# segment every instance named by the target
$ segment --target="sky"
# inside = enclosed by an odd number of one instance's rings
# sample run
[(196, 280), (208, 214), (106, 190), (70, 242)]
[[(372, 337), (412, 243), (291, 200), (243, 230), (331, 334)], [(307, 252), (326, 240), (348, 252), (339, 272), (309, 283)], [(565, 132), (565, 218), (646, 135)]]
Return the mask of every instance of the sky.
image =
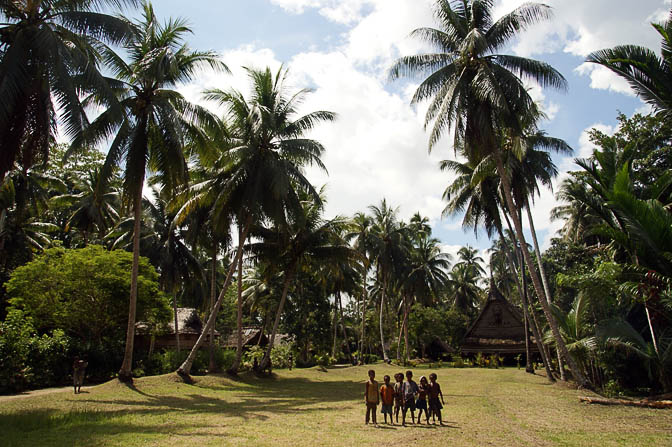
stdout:
[[(160, 18), (184, 17), (194, 31), (188, 42), (193, 49), (217, 51), (233, 73), (229, 75), (205, 71), (179, 90), (190, 100), (203, 103), (200, 93), (204, 88), (234, 88), (245, 93), (249, 84), (242, 66), (277, 70), (281, 65), (288, 69), (290, 91), (306, 88), (313, 89), (301, 108), (303, 113), (324, 109), (339, 114), (336, 122), (322, 124), (310, 134), (327, 148), (323, 159), (329, 174), (308, 168), (308, 177), (316, 186), (327, 185), (327, 216), (351, 215), (385, 199), (399, 210), (399, 217), (407, 219), (417, 211), (430, 219), (435, 237), (439, 237), (447, 252), (455, 253), (465, 243), (478, 248), (486, 259), (490, 243), (484, 234), (477, 237), (461, 228), (461, 216), (442, 218), (442, 193), (451, 182), (451, 175), (438, 170), (439, 160), (455, 158), (449, 139), (440, 142), (429, 155), (423, 105), (412, 107), (409, 100), (420, 79), (389, 81), (387, 71), (398, 57), (427, 51), (423, 44), (408, 37), (413, 28), (434, 26), (431, 0), (154, 0), (154, 7)], [(533, 97), (542, 104), (548, 118), (541, 126), (549, 135), (565, 139), (574, 149), (576, 157), (586, 157), (592, 152), (587, 133), (593, 127), (610, 134), (616, 130), (618, 111), (628, 115), (649, 110), (631, 91), (626, 83), (602, 67), (583, 63), (589, 52), (622, 44), (644, 45), (659, 53), (660, 41), (650, 23), (663, 21), (668, 15), (672, 0), (548, 0), (555, 17), (526, 31), (504, 51), (549, 62), (563, 74), (570, 85), (567, 92), (547, 91), (531, 84)], [(557, 203), (550, 189), (535, 199), (533, 213), (542, 248), (546, 248), (563, 222), (550, 222), (549, 213)], [(572, 157), (554, 157), (560, 172), (556, 184), (566, 177), (566, 172), (577, 168)], [(495, 0), (495, 9), (500, 16), (523, 4), (521, 0)]]

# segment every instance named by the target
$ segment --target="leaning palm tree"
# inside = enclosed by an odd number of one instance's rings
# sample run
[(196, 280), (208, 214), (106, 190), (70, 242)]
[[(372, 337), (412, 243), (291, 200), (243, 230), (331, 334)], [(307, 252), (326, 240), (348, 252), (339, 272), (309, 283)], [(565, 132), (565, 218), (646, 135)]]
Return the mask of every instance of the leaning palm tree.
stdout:
[[(303, 168), (312, 165), (327, 171), (320, 158), (325, 149), (318, 141), (305, 138), (304, 134), (320, 123), (335, 120), (335, 114), (325, 111), (318, 111), (297, 117), (297, 110), (309, 90), (303, 89), (289, 96), (285, 82), (288, 72), (281, 67), (275, 75), (267, 68), (263, 70), (247, 69), (252, 85), (250, 98), (235, 90), (228, 91), (214, 90), (206, 92), (206, 97), (227, 108), (226, 121), (233, 142), (217, 165), (215, 174), (193, 187), (194, 198), (184, 207), (185, 211), (199, 203), (212, 204), (214, 215), (222, 219), (227, 215), (234, 217), (238, 227), (238, 249), (227, 278), (203, 333), (211, 328), (236, 267), (242, 280), (242, 250), (252, 225), (268, 219), (282, 227), (291, 211), (300, 209), (299, 193), (308, 192), (318, 204), (321, 200), (318, 193), (304, 175)], [(237, 322), (238, 344), (236, 359), (229, 371), (236, 374), (240, 364), (242, 353), (242, 281), (238, 289), (238, 313)], [(192, 364), (202, 340), (202, 335), (185, 361), (177, 371), (182, 377), (188, 377)]]
[(660, 35), (662, 51), (660, 58), (650, 49), (634, 45), (624, 45), (591, 53), (587, 58), (587, 62), (595, 63), (604, 66), (626, 80), (638, 96), (653, 107), (657, 111), (669, 119), (672, 115), (672, 54), (670, 50), (672, 46), (672, 13), (666, 22), (651, 24)]
[(90, 102), (109, 107), (89, 126), (84, 134), (74, 140), (69, 153), (75, 152), (88, 144), (95, 145), (113, 137), (103, 168), (104, 175), (108, 175), (123, 161), (123, 188), (125, 203), (132, 207), (134, 220), (133, 259), (129, 312), (125, 354), (119, 373), (119, 380), (131, 381), (135, 317), (142, 203), (142, 193), (147, 167), (159, 174), (164, 187), (172, 189), (186, 180), (187, 168), (183, 153), (185, 141), (189, 135), (199, 136), (198, 124), (216, 119), (203, 109), (190, 104), (173, 88), (179, 83), (191, 80), (198, 68), (204, 64), (221, 71), (226, 69), (215, 53), (192, 51), (184, 42), (184, 36), (191, 31), (182, 19), (172, 19), (163, 24), (157, 19), (151, 3), (143, 3), (142, 20), (127, 23), (132, 30), (131, 38), (122, 45), (128, 54), (126, 59), (109, 49), (104, 50), (105, 61), (118, 80), (115, 86), (117, 101), (111, 103), (99, 95), (89, 97)]
[(130, 28), (125, 20), (102, 13), (104, 9), (137, 4), (137, 0), (42, 0), (26, 1), (6, 0), (0, 2), (0, 118), (0, 182), (18, 160), (28, 169), (37, 161), (46, 162), (50, 145), (55, 139), (57, 129), (56, 122), (60, 120), (67, 136), (74, 137), (85, 127), (87, 120), (80, 97), (82, 92), (95, 91), (112, 98), (112, 92), (99, 70), (100, 55), (97, 49), (103, 42), (119, 44), (129, 37)]
[(293, 212), (286, 225), (271, 228), (257, 227), (253, 228), (252, 235), (259, 241), (250, 244), (250, 250), (256, 257), (277, 263), (282, 266), (283, 274), (283, 281), (282, 292), (264, 356), (259, 365), (261, 371), (265, 370), (270, 364), (270, 357), (288, 293), (298, 271), (312, 260), (327, 264), (335, 262), (351, 262), (356, 260), (358, 256), (356, 251), (349, 246), (340, 236), (340, 230), (346, 221), (339, 217), (326, 221), (322, 218), (323, 202), (316, 202), (305, 196), (301, 209)]
[[(546, 5), (526, 3), (495, 21), (493, 17), (494, 0), (436, 0), (435, 16), (442, 29), (424, 28), (414, 30), (413, 35), (422, 39), (438, 50), (434, 53), (403, 57), (391, 68), (391, 78), (397, 78), (406, 75), (429, 75), (420, 84), (413, 97), (413, 103), (430, 100), (424, 123), (428, 126), (433, 123), (429, 139), (429, 150), (433, 149), (449, 129), (454, 130), (454, 147), (463, 151), (468, 159), (477, 163), (491, 155), (502, 185), (506, 206), (512, 218), (518, 240), (522, 245), (526, 245), (521, 220), (517, 214), (509, 174), (505, 166), (505, 148), (500, 145), (502, 131), (522, 135), (530, 116), (538, 116), (537, 108), (522, 79), (534, 80), (543, 87), (566, 88), (566, 80), (551, 66), (543, 62), (499, 53), (510, 41), (529, 26), (551, 17), (551, 9)], [(523, 249), (523, 254), (545, 314), (558, 345), (565, 357), (569, 357), (548, 303), (543, 297), (543, 289), (530, 253)], [(570, 358), (570, 365), (580, 385), (587, 385), (586, 379)]]

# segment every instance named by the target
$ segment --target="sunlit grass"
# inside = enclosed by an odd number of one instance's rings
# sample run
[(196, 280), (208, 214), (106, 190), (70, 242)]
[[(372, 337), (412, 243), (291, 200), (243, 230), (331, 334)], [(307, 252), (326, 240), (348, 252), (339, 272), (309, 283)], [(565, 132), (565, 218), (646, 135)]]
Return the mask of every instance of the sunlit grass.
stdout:
[[(114, 381), (95, 387), (82, 394), (58, 393), (0, 402), (0, 446), (193, 446), (198, 445), (237, 446), (246, 445), (279, 447), (360, 445), (367, 446), (396, 445), (428, 446), (509, 445), (615, 446), (648, 445), (654, 446), (672, 445), (672, 411), (634, 408), (589, 406), (578, 402), (577, 396), (585, 393), (560, 385), (550, 385), (542, 376), (531, 376), (518, 369), (436, 369), (445, 397), (444, 426), (373, 427), (364, 425), (363, 385), (368, 367), (277, 371), (275, 377), (262, 379), (245, 374), (235, 381), (223, 375), (198, 378), (196, 385), (185, 385), (171, 375), (139, 379), (131, 389)], [(397, 367), (375, 365), (378, 378), (402, 370)], [(417, 370), (416, 375), (427, 374), (427, 369)]]

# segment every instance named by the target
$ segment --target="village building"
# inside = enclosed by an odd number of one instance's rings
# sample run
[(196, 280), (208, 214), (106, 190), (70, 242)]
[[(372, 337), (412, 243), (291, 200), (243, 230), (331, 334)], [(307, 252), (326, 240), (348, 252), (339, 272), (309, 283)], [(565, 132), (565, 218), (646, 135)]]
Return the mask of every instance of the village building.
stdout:
[[(492, 354), (505, 355), (526, 354), (525, 327), (521, 311), (510, 303), (495, 287), (491, 286), (486, 304), (463, 338), (461, 350), (464, 355), (475, 355), (479, 353), (486, 355)], [(530, 346), (531, 352), (538, 353), (537, 345), (530, 336)]]
[[(162, 349), (177, 349), (177, 343), (175, 329), (174, 318), (172, 318), (170, 323), (159, 330), (154, 336), (153, 345), (152, 344), (152, 338), (151, 329), (148, 323), (139, 321), (136, 325), (136, 347), (149, 349), (151, 351)], [(198, 314), (197, 308), (177, 308), (177, 328), (179, 336), (181, 349), (192, 349), (201, 334), (204, 324)], [(216, 343), (220, 335), (216, 330), (214, 334)], [(208, 338), (203, 345), (202, 348), (207, 348), (209, 344)]]

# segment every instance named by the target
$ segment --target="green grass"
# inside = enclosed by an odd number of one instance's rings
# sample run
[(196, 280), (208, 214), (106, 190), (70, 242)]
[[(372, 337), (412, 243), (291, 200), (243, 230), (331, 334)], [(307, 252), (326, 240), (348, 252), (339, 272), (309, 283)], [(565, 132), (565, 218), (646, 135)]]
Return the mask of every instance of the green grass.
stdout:
[[(279, 447), (322, 446), (384, 446), (391, 445), (430, 446), (442, 445), (455, 446), (540, 446), (547, 445), (570, 446), (596, 445), (605, 446), (672, 446), (672, 411), (621, 407), (590, 406), (579, 402), (577, 396), (587, 394), (561, 385), (549, 385), (542, 376), (531, 376), (518, 369), (437, 369), (446, 402), (444, 416), (447, 426), (372, 427), (364, 425), (363, 389), (368, 367), (277, 371), (274, 378), (260, 379), (246, 374), (235, 380), (222, 376), (200, 377), (195, 385), (182, 384), (172, 375), (138, 379), (132, 389), (115, 381), (95, 387), (79, 395), (64, 392), (0, 401), (0, 445), (7, 446), (235, 446), (246, 445)], [(399, 371), (397, 367), (375, 365), (378, 378)], [(416, 375), (427, 374), (427, 369), (415, 369)]]

